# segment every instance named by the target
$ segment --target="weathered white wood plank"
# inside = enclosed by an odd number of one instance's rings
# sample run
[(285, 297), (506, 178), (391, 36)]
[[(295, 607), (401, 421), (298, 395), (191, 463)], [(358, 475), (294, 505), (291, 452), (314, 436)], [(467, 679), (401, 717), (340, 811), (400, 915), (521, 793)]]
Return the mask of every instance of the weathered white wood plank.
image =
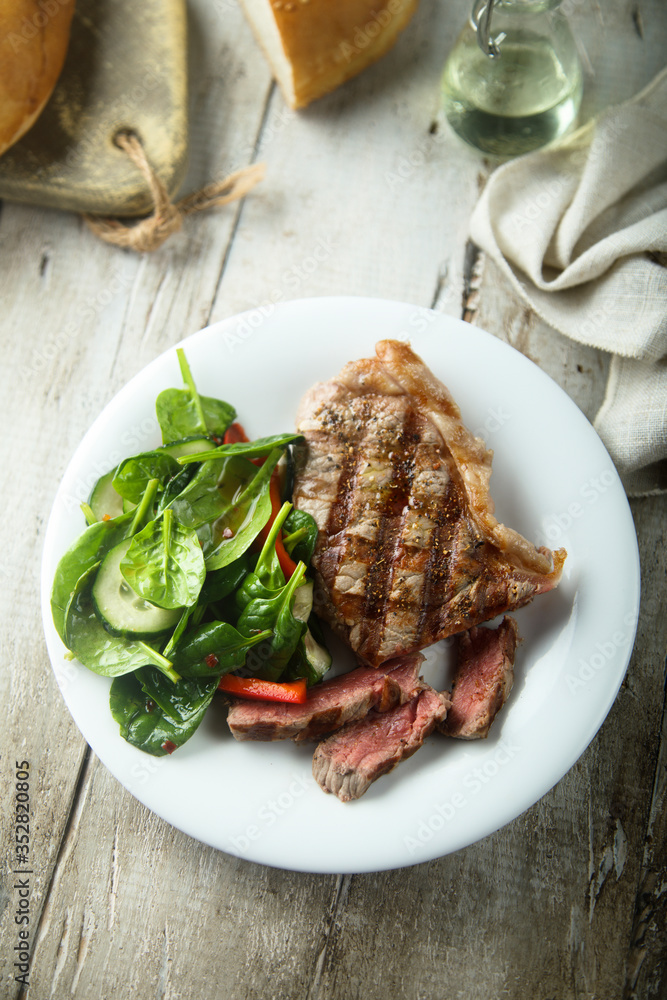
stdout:
[(267, 176), (260, 195), (245, 203), (231, 254), (212, 314), (213, 320), (265, 303), (325, 294), (377, 296), (431, 305), (436, 286), (441, 285), (439, 309), (459, 315), (462, 287), (462, 252), (469, 215), (478, 193), (479, 156), (462, 145), (436, 120), (439, 108), (439, 80), (447, 50), (460, 27), (462, 12), (455, 4), (424, 3), (402, 37), (399, 45), (374, 67), (298, 115), (286, 109), (279, 91), (274, 92), (257, 156), (267, 162)]

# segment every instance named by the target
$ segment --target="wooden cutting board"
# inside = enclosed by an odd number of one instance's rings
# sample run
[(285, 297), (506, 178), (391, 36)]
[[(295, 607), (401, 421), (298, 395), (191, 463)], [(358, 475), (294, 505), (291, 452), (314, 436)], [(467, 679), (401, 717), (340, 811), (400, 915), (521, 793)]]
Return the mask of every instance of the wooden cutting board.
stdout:
[(78, 0), (64, 69), (50, 100), (34, 127), (0, 158), (0, 198), (75, 211), (117, 216), (142, 214), (152, 206), (144, 179), (125, 154), (113, 142), (118, 130), (129, 129), (140, 137), (150, 162), (172, 195), (178, 189), (185, 173), (187, 148), (186, 0)]

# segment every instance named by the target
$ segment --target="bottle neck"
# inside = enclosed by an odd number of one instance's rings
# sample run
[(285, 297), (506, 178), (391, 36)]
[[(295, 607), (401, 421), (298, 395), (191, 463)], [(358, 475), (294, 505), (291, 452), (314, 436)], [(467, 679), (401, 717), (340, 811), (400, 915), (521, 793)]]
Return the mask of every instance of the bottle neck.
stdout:
[(496, 58), (500, 53), (499, 47), (507, 34), (497, 22), (501, 19), (507, 27), (506, 18), (514, 19), (532, 15), (542, 15), (555, 10), (560, 6), (561, 0), (474, 0), (471, 18), (471, 24), (476, 33), (479, 46), (484, 53), (491, 58)]

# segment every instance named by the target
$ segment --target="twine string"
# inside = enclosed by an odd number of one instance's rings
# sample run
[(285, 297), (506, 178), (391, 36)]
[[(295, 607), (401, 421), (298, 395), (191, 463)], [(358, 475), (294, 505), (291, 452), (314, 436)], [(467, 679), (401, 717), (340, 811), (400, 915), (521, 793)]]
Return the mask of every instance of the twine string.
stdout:
[(144, 177), (150, 190), (153, 204), (151, 214), (135, 223), (129, 225), (114, 218), (85, 215), (85, 220), (93, 233), (108, 243), (141, 252), (149, 252), (157, 249), (171, 236), (182, 228), (183, 219), (187, 216), (243, 198), (263, 177), (265, 172), (265, 164), (253, 164), (232, 173), (219, 182), (214, 182), (174, 203), (170, 198), (167, 190), (148, 160), (143, 146), (138, 136), (130, 132), (120, 132), (115, 139), (116, 144), (125, 152)]

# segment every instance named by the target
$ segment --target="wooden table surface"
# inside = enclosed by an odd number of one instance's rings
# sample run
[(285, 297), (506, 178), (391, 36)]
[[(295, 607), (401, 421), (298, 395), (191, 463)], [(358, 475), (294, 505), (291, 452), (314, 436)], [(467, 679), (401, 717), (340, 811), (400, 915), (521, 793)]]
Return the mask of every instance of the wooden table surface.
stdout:
[[(164, 349), (209, 323), (271, 300), (335, 294), (367, 295), (403, 300), (467, 319), (516, 347), (548, 372), (592, 419), (603, 395), (607, 358), (562, 338), (529, 311), (467, 238), (468, 218), (492, 166), (449, 134), (439, 115), (438, 86), (442, 65), (470, 6), (469, 0), (425, 0), (397, 46), (380, 63), (301, 114), (287, 110), (235, 0), (189, 0), (191, 150), (186, 192), (253, 160), (267, 162), (266, 180), (244, 202), (186, 221), (183, 231), (155, 254), (141, 255), (104, 245), (74, 215), (9, 203), (0, 204), (0, 336), (2, 340), (3, 430), (2, 607), (2, 846), (0, 997), (61, 998), (257, 998), (461, 1000), (612, 1000), (667, 997), (667, 853), (665, 701), (665, 506), (661, 497), (632, 500), (642, 563), (643, 592), (637, 641), (626, 679), (606, 723), (575, 766), (543, 799), (505, 828), (454, 855), (400, 870), (360, 875), (311, 875), (267, 868), (202, 846), (152, 814), (115, 780), (89, 749), (69, 715), (49, 665), (40, 621), (39, 574), (46, 519), (64, 470), (88, 426), (124, 383)], [(566, 0), (585, 62), (587, 112), (632, 95), (665, 63), (667, 8), (663, 0)], [(31, 841), (29, 892), (30, 988), (15, 982), (21, 893), (11, 869), (15, 834), (15, 762), (30, 761)]]

